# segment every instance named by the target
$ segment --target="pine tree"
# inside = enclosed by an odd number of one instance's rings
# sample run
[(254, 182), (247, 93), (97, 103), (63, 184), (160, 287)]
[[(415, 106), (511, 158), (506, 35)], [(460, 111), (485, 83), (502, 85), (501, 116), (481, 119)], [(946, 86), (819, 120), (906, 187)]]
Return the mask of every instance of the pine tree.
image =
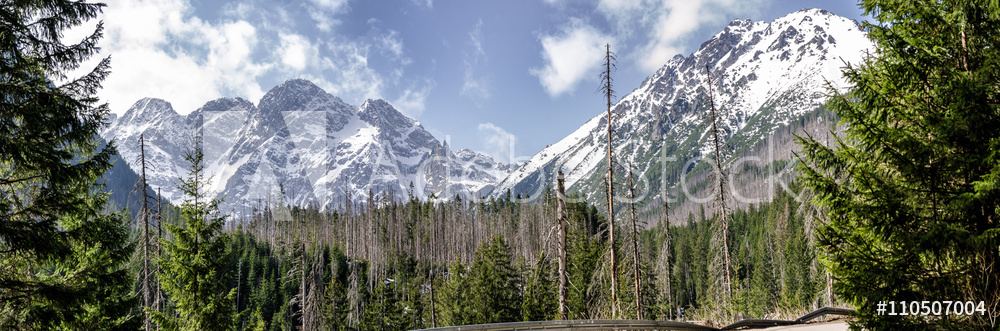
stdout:
[[(1000, 164), (1000, 74), (1000, 11), (995, 2), (959, 1), (862, 1), (861, 6), (876, 22), (863, 26), (878, 48), (861, 65), (850, 66), (843, 72), (853, 89), (849, 93), (833, 95), (828, 106), (846, 123), (845, 136), (831, 149), (810, 137), (801, 138), (805, 184), (817, 193), (813, 201), (826, 212), (828, 222), (818, 228), (818, 243), (825, 256), (839, 298), (856, 306), (859, 326), (869, 329), (911, 329), (929, 324), (961, 329), (997, 329), (996, 311), (1000, 308), (1000, 278), (996, 277), (1000, 254)], [(924, 319), (917, 316), (877, 316), (876, 303), (883, 301), (961, 300), (984, 301), (984, 313), (938, 319)]]
[(439, 311), (438, 317), (439, 321), (439, 326), (451, 326), (472, 324), (474, 314), (471, 306), (472, 300), (471, 298), (472, 294), (469, 288), (470, 284), (467, 267), (457, 259), (448, 267), (447, 280), (440, 288), (440, 292), (437, 296), (438, 300), (436, 306)]
[(110, 168), (115, 149), (113, 142), (100, 149), (97, 135), (109, 110), (95, 95), (110, 70), (110, 59), (104, 57), (88, 74), (73, 78), (66, 75), (98, 52), (97, 44), (103, 34), (103, 24), (99, 23), (94, 31), (77, 44), (62, 44), (63, 32), (98, 16), (104, 4), (51, 0), (47, 1), (4, 1), (0, 9), (0, 164), (0, 271), (0, 329), (92, 328), (97, 329), (134, 328), (136, 320), (127, 315), (136, 302), (130, 293), (131, 279), (124, 265), (132, 248), (127, 242), (127, 223), (121, 214), (105, 214), (108, 195), (99, 193), (98, 179)]
[(663, 302), (660, 316), (661, 319), (673, 319), (675, 307), (675, 294), (673, 291), (673, 270), (674, 258), (672, 253), (674, 249), (671, 234), (671, 221), (669, 215), (670, 210), (669, 201), (669, 197), (664, 195), (664, 223), (662, 226), (664, 230), (663, 239), (657, 261), (657, 266), (662, 282), (660, 286), (662, 293)]
[(228, 289), (231, 273), (227, 268), (234, 257), (227, 247), (228, 235), (221, 233), (225, 217), (219, 214), (218, 207), (219, 201), (207, 198), (204, 189), (209, 181), (203, 172), (205, 167), (201, 145), (201, 134), (195, 136), (195, 148), (184, 157), (191, 165), (188, 178), (181, 180), (180, 188), (188, 198), (181, 205), (181, 215), (185, 222), (184, 226), (166, 225), (174, 241), (161, 240), (167, 256), (159, 262), (162, 268), (162, 287), (176, 306), (179, 317), (151, 311), (155, 323), (163, 330), (230, 330), (235, 328), (238, 315), (234, 308), (235, 289)]
[(469, 270), (470, 285), (472, 294), (471, 300), (474, 324), (509, 322), (521, 320), (521, 297), (520, 292), (521, 284), (519, 275), (514, 268), (509, 245), (500, 235), (488, 241), (484, 241), (476, 252), (475, 258)]
[(550, 277), (551, 271), (551, 266), (546, 256), (542, 253), (540, 253), (533, 267), (529, 269), (526, 277), (525, 286), (521, 308), (523, 321), (540, 321), (552, 319), (558, 312), (556, 291), (554, 291), (553, 281)]

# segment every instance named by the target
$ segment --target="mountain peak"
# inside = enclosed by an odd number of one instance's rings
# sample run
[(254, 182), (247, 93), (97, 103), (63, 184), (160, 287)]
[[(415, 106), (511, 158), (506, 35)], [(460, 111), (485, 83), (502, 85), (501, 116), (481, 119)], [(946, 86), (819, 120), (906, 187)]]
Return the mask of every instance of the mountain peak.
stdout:
[(324, 90), (307, 80), (303, 79), (291, 79), (275, 87), (270, 90), (263, 96), (258, 104), (258, 108), (263, 112), (282, 111), (305, 110), (312, 110), (311, 104), (317, 97), (326, 96), (334, 99), (339, 102), (343, 102), (340, 99), (327, 94)]
[(250, 101), (237, 97), (238, 98), (221, 98), (210, 101), (195, 111), (197, 112), (233, 111), (248, 111), (255, 107)]
[(834, 14), (824, 9), (818, 8), (804, 8), (794, 13), (801, 13), (809, 15), (816, 15), (833, 16), (837, 16)]
[[(647, 163), (638, 167), (652, 170), (659, 155), (703, 155), (712, 150), (704, 133), (705, 113), (707, 108), (706, 67), (711, 71), (714, 104), (721, 110), (726, 129), (733, 134), (726, 141), (745, 151), (755, 150), (781, 128), (791, 126), (794, 120), (812, 113), (826, 101), (828, 85), (843, 90), (847, 85), (840, 71), (844, 61), (856, 63), (872, 45), (856, 22), (821, 9), (803, 9), (768, 22), (736, 19), (689, 55), (673, 57), (632, 92), (622, 98), (613, 108), (615, 130), (626, 134), (625, 138), (611, 146), (597, 138), (609, 125), (603, 114), (598, 114), (574, 132), (531, 157), (527, 162), (497, 185), (493, 193), (502, 193), (509, 189), (517, 193), (541, 191), (557, 169), (566, 171), (566, 188), (580, 192), (600, 192), (601, 173), (606, 165), (592, 155), (601, 155), (610, 148), (624, 154), (619, 157)], [(684, 161), (660, 165), (658, 176), (675, 171), (682, 174)], [(641, 147), (628, 146), (621, 142), (635, 143)], [(664, 178), (673, 182), (677, 178)]]
[(146, 97), (139, 100), (135, 103), (133, 105), (130, 109), (159, 111), (168, 111), (175, 112), (170, 102), (157, 98)]
[(407, 117), (397, 110), (390, 104), (384, 100), (380, 99), (373, 100), (368, 98), (359, 108), (359, 117), (363, 120), (373, 125), (382, 129), (386, 129), (395, 128), (395, 129), (412, 127), (415, 123), (414, 120)]
[(320, 89), (319, 87), (312, 82), (308, 80), (299, 78), (287, 79), (284, 83), (283, 83), (273, 88), (271, 90), (286, 89), (309, 90)]
[(156, 98), (151, 98), (147, 97), (141, 99), (136, 102), (123, 114), (119, 120), (148, 122), (160, 118), (166, 117), (179, 116), (170, 103), (162, 99)]

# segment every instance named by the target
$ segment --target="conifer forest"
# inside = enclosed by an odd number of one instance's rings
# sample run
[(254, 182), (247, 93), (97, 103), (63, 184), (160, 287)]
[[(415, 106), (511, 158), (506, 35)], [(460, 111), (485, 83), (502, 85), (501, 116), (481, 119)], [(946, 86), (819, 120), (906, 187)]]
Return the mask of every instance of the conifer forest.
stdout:
[[(479, 197), (419, 195), (411, 182), (408, 192), (369, 187), (366, 196), (351, 196), (320, 204), (292, 205), (281, 182), (272, 187), (270, 196), (241, 211), (224, 211), (208, 187), (211, 179), (200, 132), (192, 132), (183, 176), (176, 181), (184, 202), (172, 205), (146, 179), (145, 141), (136, 180), (123, 184), (108, 176), (116, 166), (116, 141), (104, 142), (98, 135), (111, 111), (96, 95), (114, 66), (113, 57), (93, 58), (104, 35), (102, 23), (76, 44), (64, 44), (62, 33), (98, 16), (105, 4), (65, 0), (0, 0), (0, 309), (0, 330), (403, 330), (502, 322), (601, 319), (681, 321), (720, 327), (744, 318), (790, 320), (823, 306), (855, 309), (848, 321), (853, 327), (876, 330), (913, 329), (1000, 329), (1000, 104), (1000, 7), (995, 2), (862, 0), (859, 5), (872, 20), (862, 25), (877, 48), (862, 63), (842, 69), (852, 88), (843, 94), (833, 90), (824, 108), (808, 116), (836, 119), (837, 124), (822, 127), (831, 135), (820, 139), (792, 123), (792, 160), (765, 165), (778, 169), (797, 161), (785, 188), (762, 203), (742, 203), (727, 189), (755, 179), (725, 174), (736, 170), (726, 132), (717, 116), (709, 68), (705, 66), (707, 106), (704, 116), (707, 166), (668, 173), (697, 179), (700, 192), (714, 196), (709, 203), (694, 203), (679, 189), (663, 190), (674, 199), (634, 199), (639, 183), (631, 171), (639, 166), (623, 161), (611, 147), (600, 152), (604, 184), (594, 192), (567, 191), (560, 171), (535, 198), (509, 190)], [(929, 301), (954, 300), (982, 302), (972, 314), (886, 316), (875, 311), (881, 301)], [(615, 93), (612, 84), (616, 58), (612, 45), (604, 45), (600, 91), (611, 123)], [(618, 139), (609, 124), (606, 140)]]

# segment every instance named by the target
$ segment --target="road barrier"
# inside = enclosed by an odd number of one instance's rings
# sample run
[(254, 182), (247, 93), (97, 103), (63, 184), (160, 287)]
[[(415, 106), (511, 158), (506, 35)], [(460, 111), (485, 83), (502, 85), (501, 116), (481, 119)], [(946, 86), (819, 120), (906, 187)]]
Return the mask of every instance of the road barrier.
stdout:
[(821, 316), (830, 315), (852, 315), (855, 310), (833, 307), (822, 307), (795, 320), (745, 319), (721, 328), (712, 327), (696, 324), (673, 321), (627, 320), (567, 320), (545, 321), (499, 323), (458, 326), (424, 329), (428, 331), (490, 331), (513, 330), (727, 330), (760, 328), (778, 326), (802, 324)]

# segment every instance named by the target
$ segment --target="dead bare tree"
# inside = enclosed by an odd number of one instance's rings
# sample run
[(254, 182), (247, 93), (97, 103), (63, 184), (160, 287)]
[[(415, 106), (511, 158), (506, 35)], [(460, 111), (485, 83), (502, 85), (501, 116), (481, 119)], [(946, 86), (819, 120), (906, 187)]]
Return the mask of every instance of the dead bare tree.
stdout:
[(568, 297), (567, 258), (566, 250), (567, 238), (566, 221), (565, 186), (565, 180), (563, 172), (560, 169), (557, 173), (557, 211), (558, 241), (558, 273), (559, 285), (558, 294), (559, 318), (563, 320), (568, 320)]
[(632, 170), (632, 162), (629, 161), (628, 175), (629, 202), (631, 218), (633, 251), (632, 249), (633, 261), (634, 289), (635, 293), (635, 306), (637, 314), (637, 318), (641, 320), (643, 316), (641, 300), (641, 291), (640, 266), (638, 244), (638, 232), (636, 211), (635, 204), (635, 182)]
[(709, 67), (706, 63), (706, 80), (708, 88), (710, 107), (710, 128), (715, 157), (714, 164), (717, 177), (718, 189), (716, 194), (716, 200), (718, 211), (718, 218), (720, 222), (720, 231), (717, 235), (721, 237), (723, 260), (724, 277), (722, 287), (725, 297), (722, 303), (726, 304), (732, 299), (731, 278), (731, 262), (730, 258), (728, 236), (729, 232), (728, 227), (728, 217), (726, 208), (725, 179), (725, 172), (722, 166), (723, 159), (722, 148), (722, 139), (718, 122), (720, 119), (716, 112), (712, 87), (711, 75)]
[[(143, 227), (142, 234), (141, 252), (143, 261), (140, 284), (143, 300), (143, 307), (149, 309), (153, 308), (151, 295), (150, 270), (149, 259), (150, 241), (149, 224), (151, 216), (150, 201), (153, 197), (149, 193), (146, 171), (148, 164), (145, 154), (145, 150), (144, 135), (140, 134), (139, 141), (140, 152), (139, 159), (140, 170), (141, 174), (137, 181), (136, 185), (140, 191), (140, 211), (138, 215), (141, 219), (141, 223)], [(148, 331), (151, 330), (151, 317), (148, 311), (144, 311), (144, 330)]]
[[(163, 239), (162, 226), (163, 216), (162, 218), (163, 210), (163, 202), (160, 188), (157, 188), (157, 212), (156, 216), (157, 224), (157, 261), (162, 260), (162, 246), (160, 243)], [(162, 275), (162, 270), (158, 261), (156, 274), (157, 276), (156, 283), (157, 285), (155, 303), (155, 308), (157, 312), (163, 312), (162, 307), (164, 299), (162, 295), (161, 283), (158, 275)]]
[(600, 74), (601, 84), (600, 90), (606, 99), (607, 111), (607, 160), (608, 172), (606, 180), (608, 190), (607, 194), (608, 198), (609, 244), (610, 249), (611, 299), (612, 318), (617, 320), (618, 309), (617, 284), (617, 263), (615, 229), (613, 170), (614, 166), (613, 155), (614, 146), (612, 140), (612, 115), (611, 111), (612, 99), (615, 93), (612, 88), (613, 79), (610, 74), (612, 67), (615, 67), (616, 57), (614, 53), (610, 52), (610, 44), (606, 44), (605, 67), (605, 71)]
[(660, 272), (665, 276), (665, 280), (662, 286), (664, 293), (663, 293), (666, 301), (670, 307), (665, 317), (668, 319), (673, 319), (674, 302), (672, 292), (672, 250), (670, 232), (670, 228), (671, 224), (669, 216), (670, 209), (669, 204), (669, 198), (664, 194), (664, 220), (665, 218), (664, 232), (665, 238), (659, 256), (660, 264), (663, 270)]

